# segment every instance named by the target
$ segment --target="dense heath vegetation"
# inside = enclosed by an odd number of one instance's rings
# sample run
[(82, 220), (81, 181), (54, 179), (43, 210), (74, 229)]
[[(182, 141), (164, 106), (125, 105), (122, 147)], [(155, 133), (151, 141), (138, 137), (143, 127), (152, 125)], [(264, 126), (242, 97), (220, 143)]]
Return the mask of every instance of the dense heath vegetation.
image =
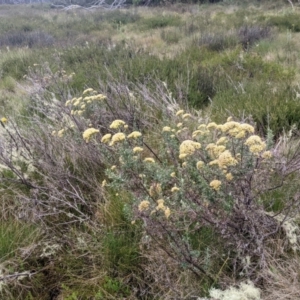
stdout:
[(0, 291), (2, 299), (63, 299), (67, 300), (88, 299), (200, 299), (237, 300), (300, 299), (299, 213), (300, 123), (299, 47), (300, 7), (298, 3), (279, 1), (215, 1), (195, 3), (152, 3), (160, 6), (143, 6), (138, 2), (119, 10), (59, 10), (47, 4), (0, 6), (0, 177), (1, 214), (0, 219)]

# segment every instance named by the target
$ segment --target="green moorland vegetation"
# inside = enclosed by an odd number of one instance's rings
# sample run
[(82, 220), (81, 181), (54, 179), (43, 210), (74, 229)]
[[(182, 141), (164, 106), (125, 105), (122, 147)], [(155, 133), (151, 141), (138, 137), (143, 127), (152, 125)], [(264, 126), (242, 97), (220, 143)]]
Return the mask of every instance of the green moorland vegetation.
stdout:
[(57, 10), (48, 5), (0, 5), (0, 167), (0, 299), (70, 300), (84, 299), (198, 299), (239, 300), (300, 299), (299, 213), (300, 125), (300, 6), (284, 1), (225, 1), (212, 4), (168, 4), (152, 7), (133, 6), (118, 10)]

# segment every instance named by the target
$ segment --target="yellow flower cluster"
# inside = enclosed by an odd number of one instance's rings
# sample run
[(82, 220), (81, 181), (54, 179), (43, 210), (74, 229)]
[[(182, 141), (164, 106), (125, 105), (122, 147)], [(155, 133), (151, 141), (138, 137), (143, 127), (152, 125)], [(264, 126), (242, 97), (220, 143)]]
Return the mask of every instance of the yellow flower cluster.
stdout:
[(222, 153), (226, 150), (226, 147), (222, 145), (217, 145), (213, 143), (211, 143), (206, 146), (205, 150), (207, 150), (209, 155), (210, 155), (210, 157), (214, 159), (219, 157), (221, 154)]
[(220, 183), (222, 182), (218, 180), (214, 180), (210, 182), (210, 187), (217, 191), (219, 191), (222, 183)]
[(57, 135), (58, 137), (62, 137), (64, 134), (66, 130), (64, 128), (60, 130), (57, 132)]
[(229, 166), (233, 166), (237, 164), (238, 162), (232, 155), (229, 150), (226, 150), (222, 153), (221, 153), (218, 159), (218, 164), (220, 168), (227, 168)]
[(203, 161), (198, 161), (196, 165), (196, 167), (199, 171), (202, 167), (203, 169), (204, 164), (205, 165)]
[(141, 201), (141, 202), (138, 207), (138, 209), (140, 212), (144, 211), (148, 209), (150, 205), (150, 202), (148, 200), (145, 200)]
[(134, 131), (128, 135), (127, 138), (128, 138), (131, 139), (129, 138), (135, 139), (142, 136), (142, 134), (138, 131)]
[(218, 158), (210, 162), (209, 165), (213, 165), (217, 164), (218, 165), (220, 169), (225, 169), (229, 166), (233, 166), (237, 164), (238, 162), (232, 155), (230, 151), (228, 150), (226, 150), (220, 154)]
[(93, 135), (99, 132), (99, 130), (94, 128), (90, 128), (86, 129), (83, 133), (83, 136), (82, 134), (84, 141), (85, 139), (86, 143), (88, 143)]
[(265, 150), (266, 149), (266, 145), (265, 142), (262, 141), (260, 137), (256, 135), (252, 135), (246, 140), (245, 145), (247, 145), (249, 147), (249, 151), (254, 154), (258, 154)]
[(212, 122), (210, 123), (205, 127), (209, 130), (214, 130), (218, 128), (218, 125), (214, 122)]
[(230, 135), (231, 136), (237, 138), (243, 138), (248, 134), (254, 133), (254, 127), (248, 124), (241, 124), (237, 122), (233, 121), (229, 121), (224, 124), (220, 125), (218, 125), (218, 128), (223, 132)]
[(175, 186), (171, 188), (171, 192), (174, 193), (180, 190), (176, 185)]
[(195, 142), (191, 140), (186, 140), (181, 143), (179, 150), (180, 151), (179, 158), (182, 159), (187, 158), (185, 157), (193, 155), (196, 150), (201, 148), (201, 144), (197, 142)]
[(180, 109), (182, 110), (180, 110), (176, 112), (176, 116), (179, 116), (184, 114), (184, 110)]
[(143, 151), (143, 148), (141, 147), (137, 147), (139, 146), (133, 148), (133, 150), (134, 153), (139, 153)]
[(164, 126), (162, 130), (164, 132), (171, 132), (172, 131), (171, 127), (167, 126)]
[(124, 140), (125, 140), (126, 137), (124, 133), (120, 132), (115, 134), (114, 134), (111, 139), (111, 141), (109, 145), (112, 146), (116, 143), (120, 142)]
[(109, 128), (113, 129), (117, 129), (121, 127), (121, 126), (125, 126), (127, 124), (122, 120), (116, 119), (118, 120), (114, 120), (109, 127)]
[(154, 159), (150, 157), (146, 157), (144, 160), (144, 162), (155, 163), (155, 160)]
[(161, 184), (157, 183), (153, 183), (155, 184), (152, 184), (149, 190), (149, 195), (152, 197), (156, 197), (160, 195), (162, 191)]
[(260, 156), (265, 159), (269, 159), (272, 158), (273, 155), (272, 155), (271, 151), (266, 151)]
[(94, 92), (95, 91), (91, 88), (88, 88), (84, 90), (82, 94), (83, 95)]
[(108, 143), (110, 140), (112, 135), (110, 134), (106, 134), (102, 137), (101, 142), (104, 143)]
[(182, 118), (185, 119), (192, 117), (192, 115), (188, 113), (186, 113), (182, 115)]
[[(96, 94), (98, 93), (91, 88), (87, 88), (89, 89), (84, 90), (81, 97), (71, 99), (66, 101), (65, 106), (72, 106), (76, 108), (76, 110), (72, 110), (71, 113), (73, 115), (81, 115), (86, 107), (86, 104), (88, 104), (94, 101), (101, 101), (106, 99), (106, 96), (102, 94)], [(92, 94), (89, 96), (83, 96), (87, 94)]]
[(216, 145), (226, 145), (226, 144), (228, 141), (227, 137), (221, 137), (217, 140)]
[(3, 117), (2, 116), (1, 121), (3, 124), (7, 123), (7, 118)]
[(164, 212), (166, 218), (168, 219), (171, 213), (170, 208), (164, 205), (164, 201), (163, 199), (159, 199), (158, 201), (157, 199), (157, 204), (156, 211), (159, 211), (160, 210)]
[(233, 179), (233, 175), (231, 173), (227, 173), (225, 176), (225, 177), (227, 181), (231, 181)]

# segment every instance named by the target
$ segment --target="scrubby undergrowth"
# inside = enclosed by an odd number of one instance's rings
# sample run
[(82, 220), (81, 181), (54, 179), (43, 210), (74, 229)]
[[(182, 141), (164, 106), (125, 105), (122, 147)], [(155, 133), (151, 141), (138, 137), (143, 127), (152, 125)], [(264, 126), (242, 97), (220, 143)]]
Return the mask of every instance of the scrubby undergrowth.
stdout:
[(275, 11), (269, 2), (259, 5), (235, 6), (224, 3), (214, 5), (190, 6), (175, 5), (163, 10), (138, 8), (111, 12), (55, 12), (45, 7), (25, 7), (12, 19), (6, 18), (16, 10), (7, 6), (0, 8), (6, 15), (0, 22), (1, 72), (1, 143), (0, 147), (1, 195), (1, 258), (0, 291), (4, 299), (274, 299), (299, 299), (299, 170), (300, 166), (298, 61), (297, 28), (290, 25), (289, 20), (295, 20), (300, 12), (277, 2)]

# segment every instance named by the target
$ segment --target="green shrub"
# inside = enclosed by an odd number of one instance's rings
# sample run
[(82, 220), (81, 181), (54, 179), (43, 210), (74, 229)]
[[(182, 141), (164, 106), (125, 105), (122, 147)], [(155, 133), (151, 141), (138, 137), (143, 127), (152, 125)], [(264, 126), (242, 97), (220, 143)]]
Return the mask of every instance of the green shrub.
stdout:
[(280, 16), (272, 16), (267, 20), (268, 24), (279, 27), (281, 29), (287, 30), (286, 29), (293, 31), (291, 32), (299, 32), (300, 30), (300, 24), (299, 15), (295, 13), (291, 13)]
[(217, 33), (213, 32), (215, 33), (206, 33), (202, 34), (198, 42), (200, 46), (204, 46), (213, 51), (222, 51), (228, 49), (226, 48), (231, 48), (237, 45), (237, 39), (232, 32), (224, 33), (225, 32)]
[(0, 41), (0, 47), (6, 46), (17, 47), (27, 46), (31, 48), (34, 47), (47, 47), (53, 45), (54, 41), (54, 37), (49, 34), (42, 31), (27, 31), (21, 32), (11, 32), (1, 36)]
[(159, 28), (163, 28), (169, 26), (178, 26), (181, 24), (181, 20), (179, 16), (171, 15), (159, 15), (145, 19), (140, 20), (139, 23), (141, 29), (146, 30)]
[(141, 18), (139, 14), (138, 13), (126, 12), (118, 10), (114, 10), (112, 11), (107, 11), (104, 13), (102, 12), (93, 14), (93, 16), (94, 20), (98, 23), (105, 21), (115, 24), (120, 24), (124, 25), (134, 23), (140, 20)]
[(242, 45), (244, 50), (248, 50), (251, 46), (263, 39), (270, 38), (271, 36), (271, 31), (270, 27), (262, 26), (251, 26), (245, 25), (247, 26), (242, 26), (238, 31), (238, 35), (239, 41)]

